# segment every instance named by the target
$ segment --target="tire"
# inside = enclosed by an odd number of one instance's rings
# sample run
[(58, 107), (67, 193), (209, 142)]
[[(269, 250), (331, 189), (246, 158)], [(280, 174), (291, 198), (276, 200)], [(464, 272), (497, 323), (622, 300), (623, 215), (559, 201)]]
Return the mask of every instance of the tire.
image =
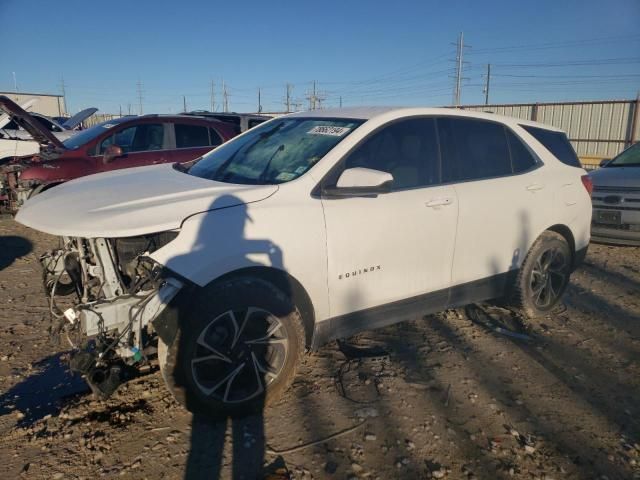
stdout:
[(511, 297), (507, 303), (521, 312), (525, 318), (536, 318), (544, 316), (557, 305), (568, 285), (570, 277), (573, 254), (567, 242), (563, 236), (555, 232), (545, 231), (534, 243), (528, 253), (519, 271)]
[(162, 339), (158, 338), (158, 358), (162, 376), (168, 388), (179, 403), (194, 413), (203, 414), (213, 418), (232, 417), (255, 413), (280, 397), (291, 384), (304, 354), (305, 334), (300, 313), (291, 300), (272, 284), (257, 278), (243, 277), (229, 280), (200, 289), (193, 298), (181, 303), (190, 305), (176, 311), (178, 328), (174, 339), (169, 346)]

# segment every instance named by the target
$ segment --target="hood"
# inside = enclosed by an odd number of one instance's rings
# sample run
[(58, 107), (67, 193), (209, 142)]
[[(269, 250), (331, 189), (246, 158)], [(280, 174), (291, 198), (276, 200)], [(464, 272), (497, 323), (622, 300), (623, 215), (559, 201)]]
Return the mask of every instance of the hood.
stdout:
[[(40, 100), (36, 98), (32, 98), (19, 106), (24, 110), (27, 111), (31, 110), (32, 106), (36, 104)], [(0, 116), (0, 129), (4, 128), (11, 120), (11, 116), (7, 113), (3, 113)]]
[(640, 166), (631, 166), (627, 167), (606, 167), (600, 168), (589, 173), (595, 187), (629, 187), (640, 188)]
[(71, 130), (98, 111), (98, 108), (88, 108), (81, 111), (76, 114), (62, 123), (62, 127), (67, 130)]
[(53, 235), (90, 238), (103, 237), (111, 238), (135, 236), (180, 228), (184, 219), (196, 213), (259, 201), (268, 197), (278, 190), (277, 185), (239, 185), (211, 181), (180, 172), (168, 164), (154, 166), (133, 168), (83, 177), (48, 190), (28, 200), (14, 219), (24, 225)]
[(0, 109), (4, 110), (18, 125), (31, 134), (34, 140), (41, 144), (48, 144), (61, 149), (65, 149), (63, 145), (49, 130), (45, 128), (27, 112), (14, 102), (4, 95), (0, 95)]

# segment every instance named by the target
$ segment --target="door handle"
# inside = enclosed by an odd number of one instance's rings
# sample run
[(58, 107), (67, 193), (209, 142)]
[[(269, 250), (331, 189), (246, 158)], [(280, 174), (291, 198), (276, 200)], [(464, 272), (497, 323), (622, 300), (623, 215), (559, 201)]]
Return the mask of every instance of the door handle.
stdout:
[(529, 185), (525, 188), (529, 191), (532, 192), (538, 191), (544, 189), (544, 185), (543, 185), (535, 183), (533, 184)]
[(432, 199), (427, 202), (426, 201), (426, 206), (431, 208), (441, 206), (446, 206), (452, 204), (453, 200), (449, 197), (445, 197), (441, 198), (436, 198)]

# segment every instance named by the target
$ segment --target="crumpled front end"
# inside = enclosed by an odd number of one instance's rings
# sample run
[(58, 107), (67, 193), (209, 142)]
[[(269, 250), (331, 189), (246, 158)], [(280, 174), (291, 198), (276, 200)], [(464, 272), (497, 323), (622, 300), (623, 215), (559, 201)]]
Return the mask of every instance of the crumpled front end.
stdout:
[[(55, 178), (58, 174), (58, 166), (46, 163), (59, 157), (59, 152), (45, 149), (40, 154), (35, 156), (31, 155), (21, 157), (17, 157), (12, 161), (2, 166), (0, 177), (0, 183), (5, 202), (6, 209), (13, 213), (17, 212), (25, 201), (50, 183), (50, 177)], [(43, 173), (32, 175), (22, 175), (27, 170), (31, 171), (36, 170)]]
[(177, 232), (164, 232), (156, 234), (117, 239), (64, 237), (62, 248), (48, 252), (41, 257), (45, 287), (49, 298), (51, 314), (58, 320), (55, 332), (67, 338), (74, 350), (70, 363), (71, 369), (82, 374), (94, 392), (101, 397), (108, 397), (124, 381), (133, 376), (142, 368), (148, 368), (156, 352), (156, 336), (153, 323), (183, 287), (183, 282), (166, 274), (163, 268), (148, 257), (150, 253), (164, 246), (177, 236)]
[(38, 185), (33, 181), (29, 181), (25, 182), (20, 180), (21, 172), (27, 167), (23, 164), (19, 163), (12, 163), (2, 169), (3, 180), (2, 184), (7, 210), (13, 213), (17, 211), (20, 207), (29, 197), (33, 190)]

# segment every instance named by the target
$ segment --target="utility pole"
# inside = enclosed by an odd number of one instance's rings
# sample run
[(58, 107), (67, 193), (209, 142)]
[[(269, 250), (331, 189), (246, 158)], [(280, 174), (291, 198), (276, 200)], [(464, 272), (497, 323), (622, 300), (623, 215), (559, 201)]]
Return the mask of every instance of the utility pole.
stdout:
[(66, 87), (63, 75), (61, 75), (61, 91), (63, 99), (63, 108), (65, 113), (70, 113), (67, 107), (66, 94)]
[(462, 89), (463, 71), (463, 67), (464, 63), (463, 58), (465, 45), (464, 44), (464, 37), (463, 32), (460, 32), (458, 40), (456, 44), (456, 68), (455, 83), (453, 97), (453, 103), (455, 106), (459, 106), (461, 102)]
[(314, 80), (312, 84), (312, 89), (310, 93), (309, 93), (307, 97), (309, 101), (309, 110), (315, 110), (316, 108), (316, 99), (317, 101), (316, 92), (316, 81)]
[(319, 95), (317, 88), (317, 83), (314, 79), (313, 83), (312, 90), (307, 97), (309, 101), (309, 109), (314, 110), (321, 107), (322, 103), (327, 97)]
[(213, 80), (211, 80), (210, 93), (210, 111), (214, 112), (215, 110), (215, 85)]
[(183, 112), (185, 113), (187, 112), (186, 97), (187, 96), (183, 95)]
[(122, 117), (122, 106), (120, 103), (119, 108), (119, 116)]
[(489, 98), (490, 82), (491, 68), (491, 64), (487, 64), (487, 68), (486, 81), (484, 90), (485, 96), (485, 105), (489, 105)]
[(138, 79), (137, 85), (137, 89), (139, 104), (139, 115), (143, 115), (143, 103), (142, 86), (142, 82)]
[(291, 97), (292, 85), (288, 83), (286, 85), (286, 99), (285, 101), (286, 111), (288, 114), (291, 110)]
[(16, 76), (16, 72), (12, 72), (13, 79), (14, 85), (14, 92), (17, 93), (18, 93), (18, 89)]
[(340, 96), (339, 99), (339, 106), (341, 109), (343, 105), (342, 104), (342, 96)]
[(128, 115), (131, 115), (131, 103), (128, 103)]
[(223, 95), (223, 100), (224, 112), (228, 112), (228, 96), (227, 87), (223, 79), (222, 83)]
[(260, 113), (262, 112), (261, 95), (261, 89), (262, 88), (258, 87), (258, 113)]

